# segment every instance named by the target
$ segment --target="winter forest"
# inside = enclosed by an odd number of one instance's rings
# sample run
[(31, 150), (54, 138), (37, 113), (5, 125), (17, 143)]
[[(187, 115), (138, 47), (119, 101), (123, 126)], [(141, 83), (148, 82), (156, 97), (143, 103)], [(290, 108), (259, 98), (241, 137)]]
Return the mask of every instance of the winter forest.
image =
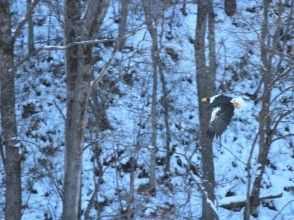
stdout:
[[(84, 0), (0, 0), (0, 219), (11, 220), (79, 220), (107, 220), (118, 219), (151, 220), (155, 219), (204, 220), (289, 220), (294, 218), (294, 47), (294, 0)], [(220, 137), (208, 137), (207, 131), (212, 113), (202, 100), (217, 94), (243, 98), (245, 105), (235, 111), (230, 124)]]

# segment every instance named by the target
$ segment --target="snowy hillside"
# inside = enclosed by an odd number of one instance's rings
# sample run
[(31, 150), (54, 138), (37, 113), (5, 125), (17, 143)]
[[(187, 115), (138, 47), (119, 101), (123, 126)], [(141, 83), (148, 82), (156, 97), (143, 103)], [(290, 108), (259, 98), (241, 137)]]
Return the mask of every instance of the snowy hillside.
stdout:
[[(154, 25), (157, 29), (160, 68), (158, 68), (156, 103), (157, 146), (152, 146), (152, 95), (153, 91), (152, 40), (146, 23), (141, 1), (129, 0), (127, 26), (128, 34), (123, 50), (115, 52), (115, 57), (105, 75), (92, 92), (88, 105), (83, 151), (81, 206), (81, 219), (196, 219), (201, 219), (204, 178), (201, 160), (197, 81), (194, 44), (197, 13), (197, 5), (191, 1), (153, 1)], [(27, 53), (28, 25), (24, 26), (22, 33), (16, 40), (14, 49), (16, 68), (16, 112), (18, 136), (22, 158), (22, 219), (60, 219), (62, 212), (64, 167), (66, 105), (67, 98), (64, 50), (54, 49), (47, 46), (63, 46), (64, 42), (62, 2), (54, 1), (39, 1), (33, 13), (35, 49), (44, 48), (22, 62)], [(214, 2), (216, 53), (217, 66), (216, 75), (216, 93), (234, 97), (241, 96), (246, 102), (243, 108), (236, 110), (229, 127), (219, 139), (213, 139), (213, 156), (215, 183), (215, 200), (213, 204), (219, 219), (243, 219), (246, 200), (260, 171), (259, 156), (261, 152), (259, 130), (264, 87), (261, 60), (261, 35), (264, 5), (262, 1), (237, 1), (237, 10), (231, 17), (225, 13), (223, 0)], [(271, 220), (294, 219), (294, 115), (293, 34), (293, 1), (282, 1), (284, 5), (280, 29), (290, 34), (290, 40), (279, 39), (282, 49), (272, 57), (273, 84), (271, 88), (270, 112), (272, 137), (260, 188), (260, 198), (269, 196), (258, 205), (258, 215), (249, 219)], [(119, 37), (121, 1), (111, 1), (96, 39), (115, 39)], [(94, 80), (111, 56), (115, 46), (112, 40), (94, 44), (91, 76)], [(278, 1), (270, 1), (269, 20), (269, 36), (275, 36), (278, 19)], [(152, 150), (156, 147), (156, 191), (153, 195), (149, 190), (150, 171)], [(14, 26), (26, 10), (26, 5), (21, 1), (13, 1), (11, 8)], [(1, 161), (0, 210), (4, 210), (5, 196), (4, 168)], [(245, 203), (234, 210), (229, 204), (234, 202)], [(81, 7), (85, 9), (88, 1), (82, 1)], [(0, 220), (4, 218), (4, 212), (0, 211)]]

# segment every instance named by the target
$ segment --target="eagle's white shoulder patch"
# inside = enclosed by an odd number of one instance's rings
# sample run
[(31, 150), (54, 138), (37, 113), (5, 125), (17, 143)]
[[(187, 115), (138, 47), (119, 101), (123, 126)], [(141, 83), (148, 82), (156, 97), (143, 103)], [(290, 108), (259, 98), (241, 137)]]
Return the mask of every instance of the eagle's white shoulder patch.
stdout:
[(210, 103), (212, 103), (216, 97), (221, 96), (218, 94), (216, 95), (215, 95), (211, 97), (210, 98)]
[(221, 109), (220, 107), (216, 107), (212, 112), (211, 115), (210, 122), (214, 121), (218, 114)]

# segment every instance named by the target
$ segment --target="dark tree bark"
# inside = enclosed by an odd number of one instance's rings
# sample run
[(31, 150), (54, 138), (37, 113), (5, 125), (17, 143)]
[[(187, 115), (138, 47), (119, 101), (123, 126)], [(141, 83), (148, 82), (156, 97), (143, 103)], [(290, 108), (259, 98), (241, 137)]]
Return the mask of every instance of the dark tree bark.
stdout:
[(169, 104), (167, 87), (165, 77), (162, 66), (163, 65), (159, 64), (159, 69), (160, 79), (162, 87), (162, 102), (163, 108), (164, 122), (166, 131), (165, 132), (166, 136), (165, 145), (166, 153), (166, 157), (165, 174), (168, 175), (169, 175), (170, 171), (170, 162), (172, 153), (171, 150), (171, 132), (169, 122)]
[(21, 206), (22, 202), (21, 193), (21, 158), (19, 151), (17, 137), (17, 132), (15, 108), (15, 82), (13, 46), (14, 44), (11, 31), (11, 22), (10, 1), (6, 0), (0, 0), (0, 69), (1, 95), (0, 99), (1, 113), (1, 122), (3, 137), (5, 178), (6, 193), (5, 194), (5, 219), (10, 220), (17, 220), (21, 219)]
[[(196, 31), (196, 39), (194, 44), (195, 50), (196, 67), (197, 89), (198, 95), (199, 117), (200, 126), (199, 135), (199, 142), (201, 155), (202, 159), (203, 179), (204, 189), (207, 194), (209, 200), (212, 202), (215, 200), (214, 190), (215, 186), (212, 141), (206, 134), (208, 128), (209, 114), (206, 105), (200, 100), (204, 97), (209, 97), (215, 94), (215, 56), (210, 58), (210, 67), (208, 68), (206, 64), (205, 49), (205, 45), (206, 28), (208, 21), (209, 10), (212, 10), (212, 6), (209, 6), (205, 1), (199, 1), (198, 3)], [(202, 200), (202, 215), (201, 219), (205, 220), (210, 219), (212, 220), (216, 218), (214, 213), (209, 204), (205, 195), (203, 195)], [(210, 47), (210, 51), (213, 55), (214, 53)], [(209, 37), (214, 37), (212, 33)], [(214, 18), (209, 17), (210, 20)], [(210, 28), (212, 27), (210, 23)], [(208, 22), (212, 22), (211, 20)]]
[[(273, 57), (274, 55), (272, 48), (276, 48), (278, 43), (279, 33), (281, 25), (281, 17), (283, 9), (281, 3), (279, 6), (278, 14), (276, 22), (276, 31), (270, 42), (269, 38), (271, 38), (269, 27), (269, 19), (270, 1), (264, 0), (263, 3), (263, 18), (260, 42), (261, 76), (263, 87), (261, 101), (261, 109), (259, 112), (259, 151), (257, 165), (258, 163), (257, 175), (254, 180), (251, 193), (245, 208), (244, 215), (244, 220), (249, 220), (251, 215), (258, 216), (257, 209), (260, 203), (259, 196), (260, 198), (260, 192), (262, 185), (262, 178), (265, 171), (266, 165), (268, 160), (268, 156), (273, 140), (273, 136), (275, 132), (276, 126), (272, 126), (274, 123), (271, 117), (272, 113), (271, 108), (272, 91), (275, 85), (274, 76), (275, 70)], [(288, 113), (286, 111), (285, 117)]]
[(262, 66), (261, 70), (263, 85), (262, 105), (261, 109), (259, 113), (259, 149), (258, 164), (260, 165), (258, 168), (258, 174), (254, 182), (252, 191), (251, 208), (251, 214), (256, 215), (255, 209), (259, 204), (258, 198), (260, 193), (261, 182), (267, 160), (268, 155), (272, 140), (271, 123), (270, 109), (271, 93), (272, 88), (273, 84), (272, 79), (272, 72), (271, 61), (267, 58), (269, 58), (267, 51), (267, 43), (266, 45), (268, 30), (268, 19), (269, 1), (265, 0), (264, 3), (263, 25), (261, 35), (261, 58)]
[(237, 5), (236, 0), (225, 0), (224, 2), (224, 6), (225, 12), (228, 16), (232, 16), (236, 13), (236, 9)]
[[(33, 54), (34, 50), (35, 52), (34, 39), (34, 29), (33, 18), (32, 14), (33, 13), (28, 13), (27, 17), (28, 29), (28, 50), (29, 54)], [(29, 12), (32, 4), (32, 0), (27, 0), (27, 11)]]
[(152, 0), (148, 0), (143, 2), (144, 12), (148, 30), (152, 40), (151, 58), (152, 60), (152, 81), (153, 85), (152, 90), (152, 96), (151, 117), (151, 121), (152, 131), (151, 135), (150, 160), (150, 181), (149, 185), (151, 194), (154, 194), (156, 190), (156, 177), (155, 173), (156, 163), (156, 159), (157, 137), (157, 100), (158, 70), (159, 54), (158, 50), (157, 35), (157, 30), (155, 26), (154, 27), (154, 22), (152, 14)]
[[(66, 49), (67, 102), (67, 110), (65, 126), (65, 141), (66, 145), (65, 154), (64, 196), (63, 201), (63, 220), (76, 220), (80, 218), (80, 206), (81, 184), (82, 162), (82, 156), (84, 137), (86, 115), (88, 102), (91, 91), (91, 86), (90, 84), (92, 79), (90, 70), (92, 65), (92, 45), (72, 45)], [(108, 3), (108, 0), (99, 1), (93, 0), (89, 1), (86, 13), (83, 21), (81, 18), (81, 6), (79, 0), (65, 0), (65, 20), (64, 24), (65, 40), (65, 44), (68, 45), (80, 40), (90, 40), (96, 37), (96, 35), (103, 21)]]
[[(66, 64), (67, 86), (67, 110), (65, 126), (66, 131), (65, 136), (66, 147), (65, 156), (64, 196), (63, 201), (63, 214), (62, 218), (65, 220), (75, 220), (79, 219), (80, 195), (82, 164), (82, 149), (85, 117), (87, 101), (87, 94), (85, 90), (85, 86), (89, 86), (89, 75), (87, 81), (87, 73), (83, 72), (83, 69), (81, 61), (82, 54), (81, 47), (77, 46), (72, 46), (66, 50)], [(77, 40), (80, 36), (79, 29), (81, 25), (80, 18), (80, 6), (79, 1), (71, 0), (65, 0), (65, 20), (64, 24), (65, 32), (65, 44), (67, 45)]]
[(125, 45), (126, 38), (124, 38), (125, 35), (127, 31), (127, 24), (128, 10), (129, 0), (121, 0), (120, 18), (119, 23), (119, 37), (118, 46), (118, 50), (122, 50)]

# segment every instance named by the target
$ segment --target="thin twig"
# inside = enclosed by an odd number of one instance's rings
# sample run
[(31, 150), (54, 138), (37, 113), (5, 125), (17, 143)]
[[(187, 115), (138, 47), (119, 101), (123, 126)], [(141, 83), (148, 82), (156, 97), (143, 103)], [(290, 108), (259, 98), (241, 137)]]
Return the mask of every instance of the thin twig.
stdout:
[(240, 162), (245, 166), (246, 166), (246, 163), (240, 159), (230, 150), (225, 146), (223, 144), (222, 147), (226, 149), (234, 158), (235, 156), (235, 160), (236, 159)]
[(53, 102), (55, 106), (61, 115), (65, 122), (66, 119), (66, 116), (64, 115), (62, 111), (57, 104), (55, 100), (53, 100)]
[(73, 42), (67, 45), (62, 45), (56, 46), (58, 45), (47, 46), (43, 46), (42, 49), (49, 50), (65, 50), (70, 48), (74, 46), (89, 45), (98, 44), (96, 43), (114, 42), (116, 43), (123, 39), (128, 38), (128, 37), (133, 35), (142, 28), (142, 27), (134, 29), (132, 32), (131, 32), (122, 37), (116, 38), (107, 38), (101, 39), (85, 40)]
[(294, 202), (294, 200), (290, 200), (289, 202), (285, 204), (281, 210), (274, 216), (272, 220), (275, 220), (280, 213), (291, 203)]
[(24, 18), (18, 22), (12, 36), (12, 41), (14, 42), (20, 33), (22, 29), (26, 23), (30, 14), (32, 14), (32, 13), (34, 9), (37, 5), (39, 1), (40, 0), (33, 0), (30, 5), (29, 9), (28, 9)]

